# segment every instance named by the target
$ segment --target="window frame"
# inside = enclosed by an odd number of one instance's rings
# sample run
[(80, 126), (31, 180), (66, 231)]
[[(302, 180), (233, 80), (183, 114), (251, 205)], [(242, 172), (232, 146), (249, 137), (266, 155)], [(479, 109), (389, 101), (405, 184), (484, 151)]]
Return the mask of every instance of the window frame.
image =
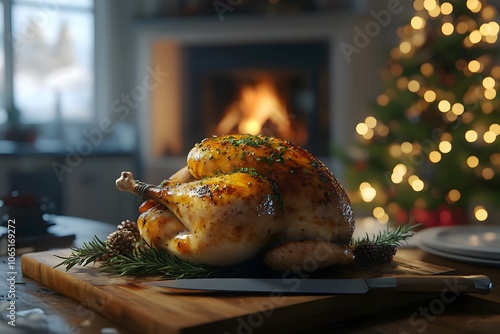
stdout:
[[(0, 2), (3, 6), (4, 32), (3, 38), (4, 54), (4, 68), (5, 72), (4, 81), (4, 91), (1, 92), (3, 99), (3, 105), (0, 107), (5, 110), (7, 114), (7, 121), (4, 123), (0, 123), (0, 129), (3, 132), (11, 128), (22, 127), (27, 127), (36, 129), (39, 133), (46, 133), (57, 124), (57, 120), (39, 123), (21, 123), (19, 120), (19, 115), (16, 109), (14, 94), (14, 49), (13, 42), (14, 38), (12, 28), (13, 6), (15, 3), (30, 6), (50, 6), (51, 1), (30, 2), (21, 0), (0, 0)], [(91, 56), (92, 60), (92, 67), (91, 71), (94, 78), (94, 84), (92, 88), (93, 100), (91, 107), (94, 111), (90, 121), (63, 121), (63, 125), (83, 127), (84, 126), (94, 126), (97, 122), (98, 116), (96, 98), (98, 90), (97, 87), (97, 70), (96, 55), (97, 37), (96, 28), (97, 24), (96, 5), (96, 1), (92, 0), (92, 7), (88, 8), (73, 6), (67, 0), (61, 3), (57, 0), (52, 0), (55, 5), (67, 10), (84, 11), (91, 13), (93, 20), (93, 28), (92, 36), (94, 45)], [(65, 138), (56, 138), (60, 140)]]

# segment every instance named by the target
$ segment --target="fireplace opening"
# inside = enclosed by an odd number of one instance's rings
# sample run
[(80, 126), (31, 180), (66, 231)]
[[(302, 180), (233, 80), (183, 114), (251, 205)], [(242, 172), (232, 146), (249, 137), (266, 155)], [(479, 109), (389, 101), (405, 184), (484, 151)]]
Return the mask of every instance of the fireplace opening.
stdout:
[(310, 42), (308, 43), (281, 43), (277, 44), (196, 46), (185, 47), (183, 51), (186, 73), (185, 77), (183, 125), (185, 137), (184, 142), (191, 143), (213, 135), (234, 134), (240, 133), (261, 134), (288, 139), (317, 155), (328, 155), (329, 140), (328, 83), (328, 48), (326, 42)]
[[(221, 74), (206, 74), (204, 81), (204, 88), (202, 96), (204, 114), (207, 118), (206, 129), (211, 133), (218, 135), (242, 133), (261, 134), (288, 139), (299, 145), (305, 145), (308, 140), (308, 114), (312, 107), (312, 99), (303, 82), (304, 74), (290, 71), (236, 70)], [(293, 104), (289, 103), (294, 98), (289, 94), (298, 91), (304, 101)], [(302, 110), (293, 106), (298, 103), (302, 105)], [(304, 90), (300, 92), (301, 86)]]

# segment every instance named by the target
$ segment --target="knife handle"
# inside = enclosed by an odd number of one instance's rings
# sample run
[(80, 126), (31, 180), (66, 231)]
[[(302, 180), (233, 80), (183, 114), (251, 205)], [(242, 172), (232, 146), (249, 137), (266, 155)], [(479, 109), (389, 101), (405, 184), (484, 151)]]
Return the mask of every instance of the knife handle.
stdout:
[(459, 292), (468, 293), (472, 293), (487, 294), (491, 292), (492, 287), (492, 283), (489, 277), (482, 275), (463, 276), (449, 275), (440, 275), (438, 276), (425, 276), (395, 277), (397, 287), (396, 289), (400, 291), (423, 292), (445, 292), (450, 291), (455, 293)]

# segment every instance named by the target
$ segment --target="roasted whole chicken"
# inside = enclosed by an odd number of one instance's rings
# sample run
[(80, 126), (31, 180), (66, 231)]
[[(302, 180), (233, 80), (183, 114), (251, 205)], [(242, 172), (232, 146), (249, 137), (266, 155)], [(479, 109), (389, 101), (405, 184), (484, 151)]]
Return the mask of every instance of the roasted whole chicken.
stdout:
[(123, 172), (116, 183), (119, 190), (135, 193), (144, 201), (139, 210), (138, 226), (144, 240), (154, 247), (162, 249), (186, 261), (218, 266), (237, 264), (262, 253), (266, 264), (276, 270), (314, 269), (335, 264), (344, 264), (352, 261), (353, 253), (348, 245), (355, 226), (353, 211), (348, 197), (343, 188), (324, 164), (304, 149), (282, 139), (251, 135), (232, 135), (208, 138), (197, 144), (188, 154), (187, 165), (158, 186), (148, 185), (135, 180), (130, 172)]

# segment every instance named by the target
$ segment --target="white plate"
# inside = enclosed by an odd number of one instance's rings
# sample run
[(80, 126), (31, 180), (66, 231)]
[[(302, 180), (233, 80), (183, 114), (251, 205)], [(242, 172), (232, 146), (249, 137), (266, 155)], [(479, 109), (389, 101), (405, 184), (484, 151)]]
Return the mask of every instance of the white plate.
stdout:
[(500, 226), (482, 225), (460, 225), (462, 226), (440, 227), (429, 228), (421, 231), (416, 234), (418, 245), (430, 248), (441, 253), (445, 253), (472, 258), (491, 260), (495, 262), (500, 262)]
[(454, 260), (462, 262), (471, 263), (471, 264), (489, 266), (496, 267), (500, 268), (500, 261), (495, 261), (495, 260), (464, 256), (459, 255), (440, 251), (430, 247), (424, 246), (423, 244), (419, 244), (418, 247), (423, 250), (435, 255)]

